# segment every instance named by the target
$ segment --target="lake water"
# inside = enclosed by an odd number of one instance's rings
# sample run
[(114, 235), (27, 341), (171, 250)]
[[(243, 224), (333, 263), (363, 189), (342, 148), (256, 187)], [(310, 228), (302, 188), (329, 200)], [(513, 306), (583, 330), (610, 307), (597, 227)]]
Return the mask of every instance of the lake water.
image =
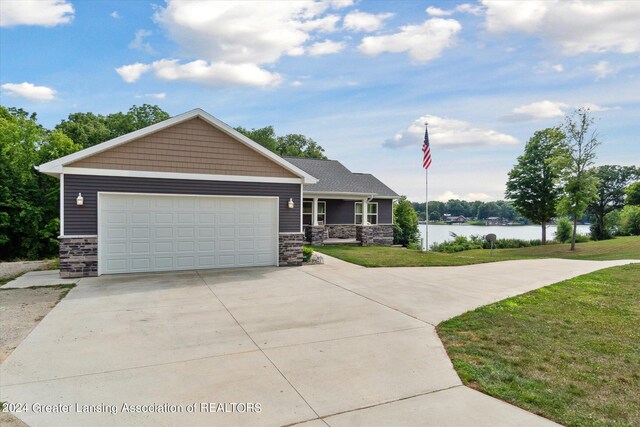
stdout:
[[(449, 235), (452, 232), (459, 236), (465, 236), (478, 235), (483, 236), (492, 233), (496, 234), (497, 238), (511, 238), (527, 240), (541, 239), (541, 227), (537, 225), (511, 226), (487, 226), (465, 225), (433, 225), (429, 224), (429, 246), (435, 242), (439, 243), (454, 239)], [(556, 228), (555, 224), (547, 227), (547, 239), (551, 240), (555, 237)], [(578, 234), (589, 234), (589, 225), (578, 225)], [(426, 225), (420, 223), (419, 228), (421, 237), (424, 237)]]

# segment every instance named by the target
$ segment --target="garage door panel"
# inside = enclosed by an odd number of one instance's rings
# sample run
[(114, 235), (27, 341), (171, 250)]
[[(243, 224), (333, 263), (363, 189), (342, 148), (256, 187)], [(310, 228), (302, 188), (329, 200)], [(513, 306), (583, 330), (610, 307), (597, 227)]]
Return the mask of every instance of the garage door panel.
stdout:
[(277, 205), (275, 199), (258, 199), (205, 196), (120, 195), (101, 194), (99, 204), (100, 215), (99, 234), (99, 264), (101, 273), (115, 273), (251, 266), (262, 265), (275, 265), (277, 261)]

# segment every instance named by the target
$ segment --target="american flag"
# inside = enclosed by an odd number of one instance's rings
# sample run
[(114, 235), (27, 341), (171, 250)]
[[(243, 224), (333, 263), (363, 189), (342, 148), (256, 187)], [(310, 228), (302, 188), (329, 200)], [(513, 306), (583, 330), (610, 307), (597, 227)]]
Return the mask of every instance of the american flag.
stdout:
[(428, 169), (432, 162), (428, 133), (428, 129), (425, 129), (425, 135), (422, 147), (423, 155), (423, 167), (425, 170)]

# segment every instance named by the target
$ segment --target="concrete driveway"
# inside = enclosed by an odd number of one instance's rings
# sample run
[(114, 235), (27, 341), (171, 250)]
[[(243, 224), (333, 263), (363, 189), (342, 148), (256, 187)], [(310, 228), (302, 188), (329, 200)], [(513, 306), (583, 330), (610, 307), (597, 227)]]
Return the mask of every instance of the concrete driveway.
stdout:
[(593, 270), (626, 263), (555, 260), (517, 261), (463, 267), (427, 268), (366, 269), (326, 257), (327, 264), (294, 268), (265, 268), (115, 276), (83, 279), (51, 312), (0, 367), (0, 400), (28, 404), (15, 414), (30, 425), (285, 425), (326, 426), (423, 425), (445, 426), (550, 425), (549, 421), (462, 386), (435, 332), (434, 324), (473, 308)]

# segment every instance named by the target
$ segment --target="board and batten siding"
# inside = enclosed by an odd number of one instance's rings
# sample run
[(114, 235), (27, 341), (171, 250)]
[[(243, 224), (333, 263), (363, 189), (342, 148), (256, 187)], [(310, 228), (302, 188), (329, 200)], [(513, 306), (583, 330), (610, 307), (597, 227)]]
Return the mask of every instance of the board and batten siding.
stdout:
[[(300, 232), (301, 220), (300, 213), (301, 205), (300, 194), (302, 184), (245, 182), (215, 181), (175, 179), (78, 175), (65, 174), (64, 179), (64, 231), (66, 236), (83, 235), (97, 235), (97, 192), (104, 192), (147, 193), (189, 195), (252, 196), (279, 196), (279, 232)], [(80, 192), (85, 200), (83, 206), (77, 206), (76, 199)], [(290, 198), (294, 200), (294, 209), (288, 208), (288, 202)]]
[(87, 168), (146, 171), (157, 172), (190, 173), (293, 178), (298, 176), (201, 119), (194, 118), (186, 121), (77, 161), (65, 166)]

